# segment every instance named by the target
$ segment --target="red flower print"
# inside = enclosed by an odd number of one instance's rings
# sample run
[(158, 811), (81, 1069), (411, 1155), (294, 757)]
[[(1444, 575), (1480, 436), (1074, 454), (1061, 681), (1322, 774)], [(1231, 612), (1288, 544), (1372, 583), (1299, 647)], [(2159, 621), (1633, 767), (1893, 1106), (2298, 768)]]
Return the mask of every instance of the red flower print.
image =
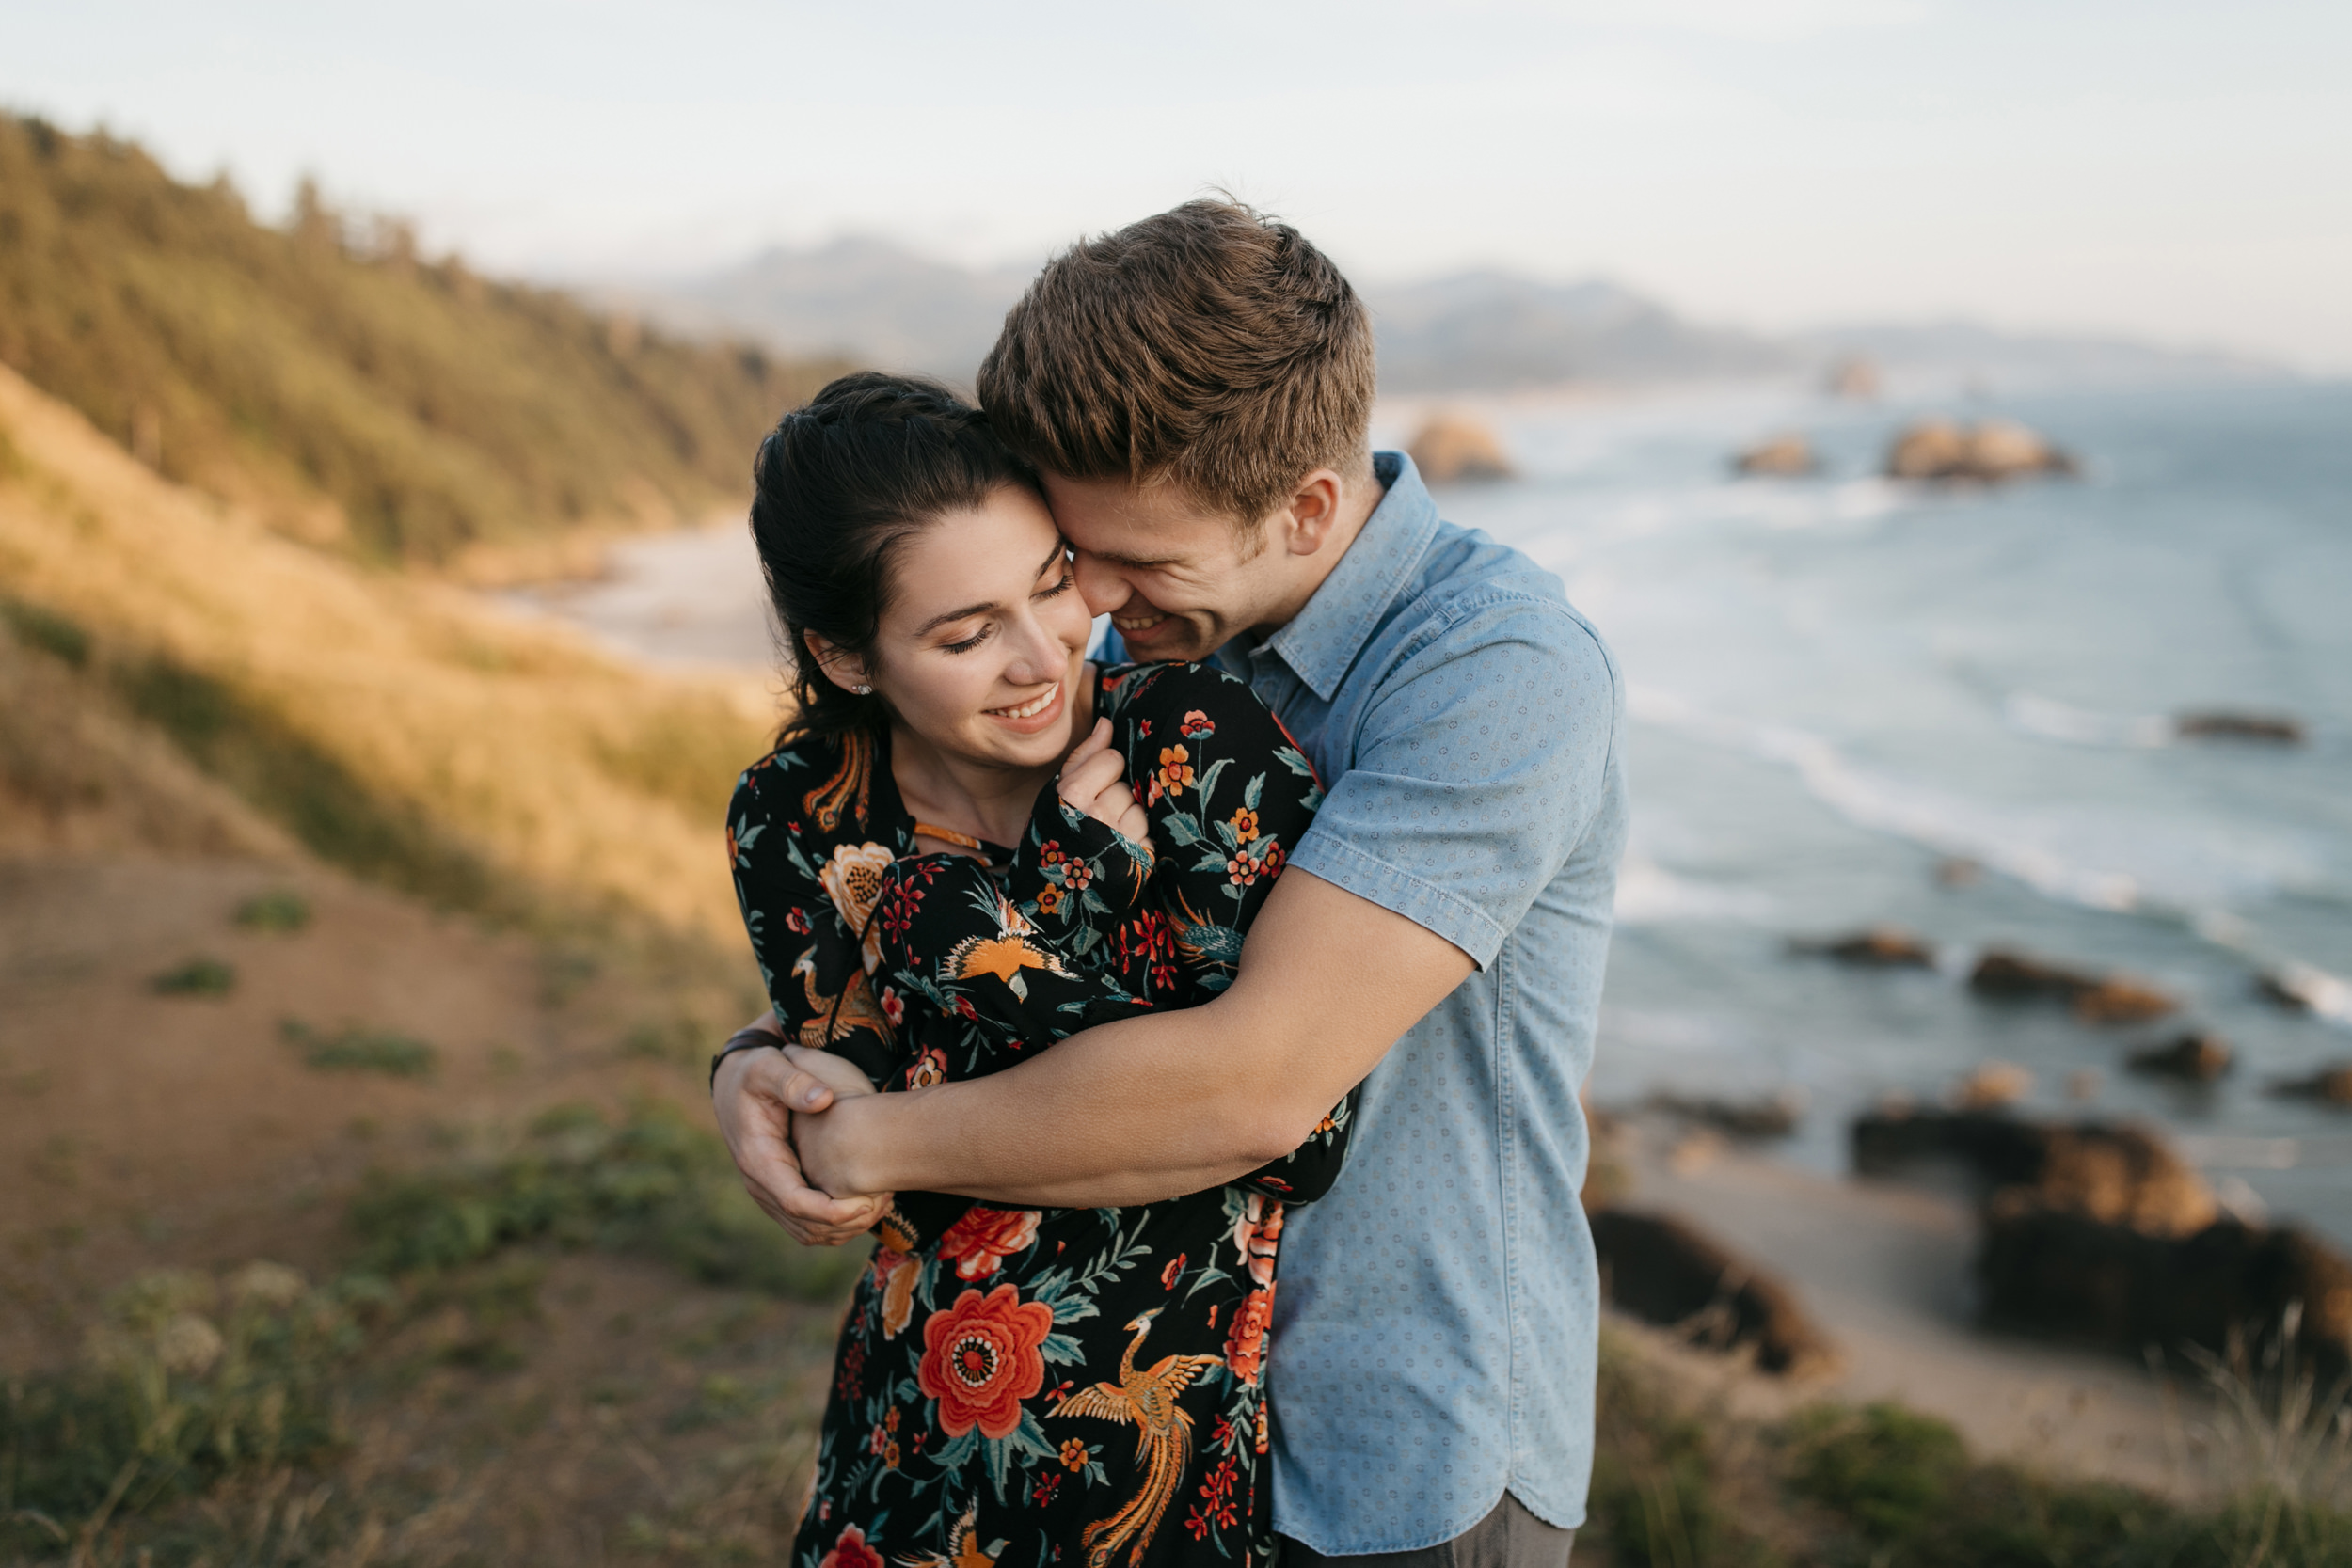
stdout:
[(835, 1544), (820, 1560), (818, 1568), (886, 1568), (884, 1559), (868, 1545), (863, 1530), (854, 1525), (845, 1528)]
[(853, 1341), (843, 1354), (841, 1367), (836, 1383), (836, 1389), (844, 1400), (856, 1398), (861, 1390), (863, 1372), (866, 1361), (865, 1345), (861, 1342)]
[(872, 1427), (868, 1443), (868, 1452), (874, 1455), (880, 1456), (891, 1441), (889, 1433), (882, 1424), (878, 1423)]
[(1180, 727), (1180, 733), (1188, 739), (1210, 736), (1215, 733), (1215, 726), (1202, 710), (1189, 710), (1184, 715)]
[(1257, 839), (1260, 833), (1259, 819), (1256, 812), (1247, 805), (1236, 809), (1228, 820), (1240, 843), (1247, 844)]
[(1041, 1508), (1049, 1507), (1057, 1491), (1062, 1478), (1058, 1472), (1048, 1472), (1032, 1482), (1031, 1499), (1032, 1505)]
[(1259, 1377), (1265, 1333), (1270, 1324), (1274, 1287), (1269, 1284), (1250, 1292), (1233, 1315), (1226, 1338), (1226, 1359), (1234, 1377), (1247, 1386), (1255, 1386)]
[(1263, 847), (1260, 861), (1261, 874), (1268, 878), (1278, 876), (1287, 860), (1279, 843), (1269, 843)]
[(1066, 857), (1058, 845), (1058, 841), (1048, 841), (1043, 847), (1041, 855), (1042, 864), (1053, 865), (1062, 863)]
[(787, 929), (797, 934), (805, 935), (812, 933), (813, 924), (804, 909), (795, 906), (788, 911), (785, 918), (785, 924)]
[(1246, 887), (1254, 884), (1262, 869), (1262, 863), (1244, 852), (1226, 861), (1230, 884)]
[(1196, 1541), (1204, 1539), (1214, 1528), (1232, 1527), (1239, 1520), (1232, 1495), (1238, 1475), (1235, 1460), (1229, 1456), (1208, 1471), (1200, 1489), (1201, 1500), (1184, 1523)]
[(1036, 1211), (1010, 1211), (975, 1205), (940, 1238), (939, 1257), (955, 1261), (958, 1277), (969, 1281), (985, 1278), (996, 1272), (1003, 1259), (1033, 1245), (1041, 1214)]
[(1073, 859), (1066, 863), (1063, 874), (1063, 886), (1072, 892), (1082, 890), (1090, 883), (1093, 874), (1091, 866), (1084, 861)]
[(946, 1063), (943, 1053), (935, 1049), (927, 1051), (906, 1069), (908, 1088), (921, 1088), (934, 1085), (945, 1081)]
[(976, 1006), (966, 996), (958, 995), (953, 998), (956, 1011), (968, 1022), (978, 1022), (978, 1015)]
[(892, 987), (885, 985), (882, 990), (880, 1001), (882, 1009), (890, 1025), (896, 1029), (903, 1026), (905, 1012), (903, 1001)]
[(1173, 1290), (1184, 1268), (1186, 1261), (1186, 1256), (1180, 1253), (1177, 1257), (1170, 1260), (1160, 1275), (1164, 1290)]
[(1006, 1283), (983, 1297), (977, 1290), (966, 1289), (949, 1309), (933, 1313), (924, 1324), (925, 1351), (917, 1369), (917, 1385), (924, 1395), (938, 1402), (939, 1427), (949, 1437), (959, 1436), (977, 1426), (985, 1438), (1006, 1438), (1020, 1426), (1022, 1401), (1037, 1392), (1043, 1381), (1043, 1361), (1039, 1347), (1053, 1327), (1053, 1310), (1041, 1303), (1019, 1301), (1016, 1288)]
[(1137, 732), (1139, 738), (1149, 738), (1152, 732), (1152, 721), (1148, 719), (1143, 719), (1138, 721)]

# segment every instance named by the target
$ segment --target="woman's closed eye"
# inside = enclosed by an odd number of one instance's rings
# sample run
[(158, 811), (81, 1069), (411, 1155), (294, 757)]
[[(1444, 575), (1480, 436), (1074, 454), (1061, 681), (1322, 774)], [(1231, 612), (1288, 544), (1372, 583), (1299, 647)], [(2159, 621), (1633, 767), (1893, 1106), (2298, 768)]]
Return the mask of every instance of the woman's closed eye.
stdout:
[(962, 641), (943, 644), (944, 651), (953, 654), (961, 654), (970, 652), (982, 644), (994, 629), (993, 624), (984, 626), (971, 637)]
[(1057, 578), (1051, 586), (1041, 590), (1033, 595), (1033, 599), (1041, 600), (1053, 598), (1071, 589), (1074, 583), (1074, 575), (1065, 562)]

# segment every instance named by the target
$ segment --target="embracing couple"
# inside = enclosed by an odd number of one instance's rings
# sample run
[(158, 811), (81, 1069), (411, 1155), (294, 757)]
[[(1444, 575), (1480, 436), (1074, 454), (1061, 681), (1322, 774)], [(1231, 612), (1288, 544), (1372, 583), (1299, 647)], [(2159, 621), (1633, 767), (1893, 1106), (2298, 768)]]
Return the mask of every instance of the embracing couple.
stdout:
[[(727, 823), (734, 878), (774, 1012), (727, 1043), (711, 1081), (719, 1121), (755, 1197), (803, 1243), (880, 1239), (844, 1322), (796, 1565), (1031, 1565), (1565, 1564), (1591, 1464), (1598, 1277), (1578, 1196), (1588, 1148), (1577, 1094), (1589, 1067), (1625, 812), (1621, 685), (1612, 657), (1551, 577), (1512, 549), (1442, 521), (1408, 459), (1368, 448), (1375, 356), (1367, 310), (1335, 266), (1293, 229), (1227, 202), (1195, 201), (1060, 255), (1010, 311), (969, 405), (930, 382), (871, 373), (843, 377), (781, 422), (759, 451), (752, 524), (791, 659), (798, 709), (778, 749), (743, 774)], [(1104, 663), (1087, 659), (1090, 617), (1107, 611), (1118, 634)]]

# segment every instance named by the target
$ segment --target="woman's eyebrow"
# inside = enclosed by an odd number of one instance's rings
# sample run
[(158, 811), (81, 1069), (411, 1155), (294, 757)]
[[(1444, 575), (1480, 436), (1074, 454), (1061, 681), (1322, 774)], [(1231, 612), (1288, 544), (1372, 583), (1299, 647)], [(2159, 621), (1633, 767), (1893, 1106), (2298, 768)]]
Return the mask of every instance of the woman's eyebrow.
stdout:
[[(934, 616), (918, 627), (914, 635), (920, 637), (944, 625), (972, 616), (986, 613), (1000, 607), (993, 601), (967, 606)], [(1034, 576), (1041, 575), (1057, 561), (1065, 557), (1067, 546), (1058, 541), (1050, 553), (1040, 563)]]
[(920, 637), (940, 626), (955, 621), (988, 612), (1001, 608), (994, 602), (989, 601), (960, 608), (932, 617), (918, 627), (914, 635)]

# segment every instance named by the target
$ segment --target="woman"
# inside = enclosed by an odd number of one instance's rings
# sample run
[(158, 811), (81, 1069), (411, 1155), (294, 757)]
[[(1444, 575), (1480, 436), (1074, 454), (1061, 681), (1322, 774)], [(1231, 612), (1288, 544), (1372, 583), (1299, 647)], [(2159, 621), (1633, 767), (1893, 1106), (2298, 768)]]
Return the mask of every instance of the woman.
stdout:
[[(730, 813), (730, 845), (743, 915), (786, 1037), (847, 1057), (885, 1091), (993, 1072), (1084, 1027), (1147, 1008), (1195, 1005), (1229, 983), (1248, 925), (1321, 798), (1310, 765), (1245, 686), (1200, 665), (1093, 667), (1083, 658), (1090, 622), (1035, 481), (972, 409), (932, 384), (864, 373), (838, 380), (778, 426), (760, 452), (753, 523), (774, 604), (790, 638), (800, 714), (776, 751), (743, 775)], [(1272, 1544), (1262, 1383), (1283, 1206), (1327, 1191), (1343, 1160), (1350, 1106), (1342, 1104), (1298, 1152), (1233, 1186), (1130, 1209), (1019, 1211), (941, 1195), (899, 1195), (844, 1324), (797, 1561), (808, 1568), (990, 1562), (1263, 1563)]]

